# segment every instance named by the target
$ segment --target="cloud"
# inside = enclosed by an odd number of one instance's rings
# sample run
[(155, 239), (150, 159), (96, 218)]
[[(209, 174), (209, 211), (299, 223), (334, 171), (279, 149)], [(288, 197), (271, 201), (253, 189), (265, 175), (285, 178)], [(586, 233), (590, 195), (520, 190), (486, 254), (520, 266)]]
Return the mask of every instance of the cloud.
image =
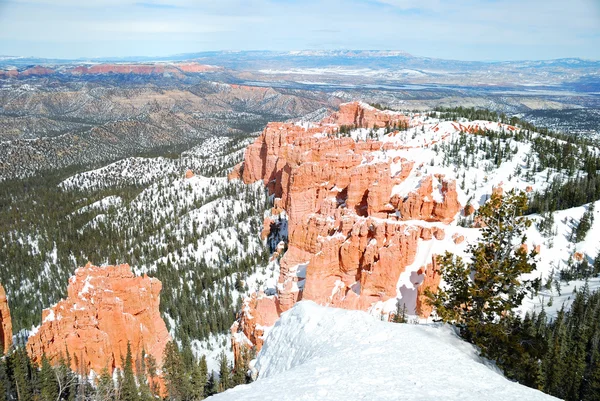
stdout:
[(148, 8), (169, 9), (172, 9), (179, 8), (177, 5), (171, 4), (158, 3), (148, 2), (138, 2), (134, 4), (139, 7)]
[(600, 4), (595, 0), (527, 0), (347, 0), (343, 3), (339, 0), (209, 0), (22, 0), (0, 1), (0, 53), (33, 54), (41, 49), (45, 56), (59, 55), (65, 57), (98, 55), (100, 49), (118, 55), (140, 55), (149, 48), (157, 55), (208, 50), (290, 49), (331, 48), (396, 49), (433, 57), (472, 59), (509, 59), (571, 57), (600, 58)]

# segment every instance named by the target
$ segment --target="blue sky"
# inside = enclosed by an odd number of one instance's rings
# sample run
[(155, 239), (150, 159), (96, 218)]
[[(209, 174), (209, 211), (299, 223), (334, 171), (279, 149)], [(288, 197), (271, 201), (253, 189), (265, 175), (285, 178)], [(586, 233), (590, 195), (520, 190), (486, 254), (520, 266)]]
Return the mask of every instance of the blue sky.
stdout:
[(117, 56), (156, 56), (213, 50), (374, 49), (402, 50), (415, 55), (464, 60), (505, 60), (574, 57), (600, 59), (600, 0), (280, 0), (133, 0), (0, 0), (0, 55), (12, 55), (67, 58)]

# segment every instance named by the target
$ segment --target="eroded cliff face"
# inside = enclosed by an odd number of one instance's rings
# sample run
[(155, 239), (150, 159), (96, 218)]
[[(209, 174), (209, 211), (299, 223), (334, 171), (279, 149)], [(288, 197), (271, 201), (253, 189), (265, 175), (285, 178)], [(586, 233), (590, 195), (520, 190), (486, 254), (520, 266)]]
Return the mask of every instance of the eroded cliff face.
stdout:
[[(287, 250), (280, 262), (280, 275), (275, 296), (261, 294), (246, 302), (239, 321), (232, 328), (235, 342), (247, 342), (260, 348), (265, 326), (271, 326), (277, 314), (287, 310), (300, 299), (309, 299), (321, 304), (350, 309), (367, 310), (395, 298), (400, 290), (397, 286), (400, 276), (408, 266), (414, 264), (420, 242), (445, 239), (445, 225), (453, 220), (462, 207), (458, 199), (455, 182), (440, 175), (424, 175), (410, 159), (393, 154), (398, 150), (406, 150), (415, 147), (393, 138), (399, 133), (392, 127), (408, 125), (409, 120), (400, 113), (378, 110), (366, 104), (355, 102), (341, 105), (338, 112), (317, 123), (269, 123), (256, 142), (248, 147), (243, 164), (235, 168), (230, 178), (241, 178), (248, 184), (261, 179), (275, 197), (274, 215), (285, 211), (288, 221), (288, 237)], [(423, 302), (425, 288), (437, 288), (440, 280), (433, 263), (425, 263), (413, 270), (410, 279), (416, 289), (412, 307), (424, 317), (432, 312)], [(382, 140), (368, 139), (368, 130), (374, 127), (388, 127), (388, 132)], [(353, 127), (359, 137), (339, 134), (349, 126)], [(267, 218), (264, 225), (267, 232), (272, 221)], [(424, 142), (419, 147), (432, 145)]]
[(10, 311), (8, 304), (7, 297), (4, 289), (0, 283), (0, 353), (4, 354), (8, 352), (12, 344), (12, 325)]
[(67, 349), (71, 358), (71, 368), (75, 371), (88, 374), (92, 370), (98, 374), (106, 367), (111, 371), (115, 368), (120, 368), (122, 360), (126, 355), (128, 341), (130, 343), (134, 359), (139, 358), (143, 351), (155, 358), (158, 366), (162, 366), (163, 352), (170, 337), (159, 311), (161, 284), (159, 280), (145, 276), (135, 276), (127, 264), (115, 266), (98, 267), (90, 264), (78, 269), (69, 281), (68, 297), (52, 307), (43, 311), (42, 324), (36, 334), (28, 339), (27, 350), (33, 362), (39, 364), (44, 352), (52, 364), (66, 356)]

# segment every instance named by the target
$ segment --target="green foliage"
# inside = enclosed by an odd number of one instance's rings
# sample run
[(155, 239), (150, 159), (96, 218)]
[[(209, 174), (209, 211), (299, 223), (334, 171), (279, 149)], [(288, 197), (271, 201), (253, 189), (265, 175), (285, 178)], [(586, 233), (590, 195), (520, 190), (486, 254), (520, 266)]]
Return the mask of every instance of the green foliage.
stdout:
[(42, 357), (42, 361), (40, 373), (41, 400), (45, 401), (55, 401), (58, 396), (58, 385), (55, 374), (54, 370), (50, 364), (45, 354)]
[(406, 323), (407, 321), (406, 305), (405, 303), (401, 303), (399, 299), (397, 299), (396, 304), (396, 310), (393, 316), (392, 321), (392, 322), (397, 323)]
[(137, 387), (133, 370), (133, 359), (131, 349), (131, 345), (128, 341), (127, 347), (127, 351), (125, 360), (123, 364), (123, 380), (121, 384), (120, 391), (120, 401), (138, 401), (139, 397)]
[(173, 340), (167, 344), (164, 352), (163, 373), (169, 401), (178, 401), (185, 400), (187, 395), (190, 391), (189, 377), (187, 375), (182, 356), (179, 351), (177, 344)]
[(13, 355), (9, 360), (12, 368), (14, 386), (18, 400), (21, 401), (29, 401), (33, 400), (34, 390), (37, 383), (37, 371), (34, 369), (24, 348), (17, 348)]
[(443, 280), (448, 284), (447, 289), (442, 289), (436, 294), (429, 294), (430, 300), (442, 320), (454, 322), (460, 327), (464, 336), (470, 340), (476, 342), (483, 325), (495, 323), (503, 316), (511, 315), (514, 308), (519, 305), (526, 294), (534, 289), (534, 282), (528, 281), (521, 282), (519, 277), (534, 270), (536, 265), (532, 262), (532, 254), (528, 255), (519, 245), (525, 241), (524, 233), (530, 222), (522, 216), (527, 204), (526, 194), (510, 191), (503, 197), (495, 193), (489, 201), (478, 210), (478, 216), (485, 227), (481, 230), (482, 241), (470, 247), (469, 251), (471, 259), (469, 263), (465, 263), (459, 258), (447, 253), (439, 258), (439, 263)]
[(219, 391), (221, 392), (226, 390), (232, 387), (231, 376), (231, 369), (226, 355), (224, 351), (223, 351), (220, 356), (219, 380)]
[(536, 269), (532, 259), (534, 254), (529, 254), (519, 245), (525, 242), (524, 232), (531, 222), (522, 216), (527, 206), (527, 196), (522, 192), (511, 191), (502, 196), (495, 193), (489, 201), (478, 210), (478, 216), (483, 223), (482, 240), (478, 243), (469, 247), (470, 260), (467, 264), (460, 258), (448, 253), (439, 257), (438, 261), (443, 279), (447, 286), (436, 294), (431, 292), (427, 294), (438, 315), (443, 321), (455, 324), (464, 338), (478, 346), (484, 356), (494, 359), (500, 367), (510, 372), (515, 367), (528, 364), (527, 374), (520, 377), (516, 375), (508, 376), (536, 386), (538, 382), (539, 370), (532, 360), (522, 355), (536, 354), (537, 350), (528, 348), (528, 341), (522, 341), (525, 335), (515, 335), (520, 332), (520, 321), (513, 311), (522, 301), (526, 294), (533, 292), (539, 284), (537, 281), (522, 281), (520, 276)]
[(96, 394), (95, 401), (106, 401), (116, 399), (116, 388), (115, 390), (113, 379), (107, 367), (105, 367), (101, 372), (97, 385), (96, 390)]
[(587, 209), (584, 213), (579, 222), (576, 228), (575, 233), (575, 242), (580, 242), (584, 240), (593, 223), (594, 219), (594, 203), (592, 203)]

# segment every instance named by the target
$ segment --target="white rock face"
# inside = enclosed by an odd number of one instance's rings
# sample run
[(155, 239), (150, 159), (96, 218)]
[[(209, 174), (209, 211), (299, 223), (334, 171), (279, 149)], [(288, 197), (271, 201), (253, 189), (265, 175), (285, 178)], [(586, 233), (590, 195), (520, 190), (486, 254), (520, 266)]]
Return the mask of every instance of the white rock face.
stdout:
[(364, 312), (343, 310), (319, 306), (310, 301), (302, 301), (284, 314), (271, 331), (259, 356), (257, 363), (260, 375), (257, 381), (249, 385), (240, 386), (211, 398), (211, 400), (321, 400), (444, 400), (448, 401), (515, 400), (555, 400), (555, 398), (506, 379), (495, 368), (485, 365), (478, 356), (474, 347), (458, 338), (449, 326), (415, 325), (381, 322)]

